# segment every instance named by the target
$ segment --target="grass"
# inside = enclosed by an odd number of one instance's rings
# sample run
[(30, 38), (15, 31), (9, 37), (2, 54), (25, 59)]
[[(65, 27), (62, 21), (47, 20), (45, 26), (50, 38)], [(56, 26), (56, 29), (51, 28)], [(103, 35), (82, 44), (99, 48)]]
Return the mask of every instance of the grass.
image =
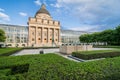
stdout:
[(118, 49), (114, 49), (110, 50), (100, 50), (86, 51), (82, 51), (74, 52), (73, 51), (72, 56), (82, 59), (87, 60), (93, 59), (104, 58), (109, 58), (116, 57), (120, 56), (120, 50)]
[(116, 46), (108, 45), (106, 46), (94, 46), (94, 48), (116, 48), (120, 49), (120, 46)]
[(0, 56), (8, 55), (12, 55), (11, 54), (20, 50), (22, 50), (22, 48), (0, 48)]
[(81, 54), (87, 55), (92, 54), (98, 54), (105, 53), (116, 52), (120, 52), (120, 50), (116, 49), (112, 49), (114, 50), (98, 50), (86, 51), (77, 51)]
[[(88, 62), (80, 63), (72, 61), (71, 61), (60, 56), (56, 54), (41, 54), (43, 55), (37, 54), (39, 55), (33, 55), (15, 56), (1, 57), (0, 60), (0, 70), (4, 70), (0, 72), (3, 72), (0, 75), (0, 80), (116, 80), (120, 79), (120, 61), (120, 57), (110, 58), (105, 59), (103, 60)], [(17, 65), (21, 65), (24, 64), (29, 64), (29, 69), (27, 73), (11, 75), (10, 72), (11, 66)]]

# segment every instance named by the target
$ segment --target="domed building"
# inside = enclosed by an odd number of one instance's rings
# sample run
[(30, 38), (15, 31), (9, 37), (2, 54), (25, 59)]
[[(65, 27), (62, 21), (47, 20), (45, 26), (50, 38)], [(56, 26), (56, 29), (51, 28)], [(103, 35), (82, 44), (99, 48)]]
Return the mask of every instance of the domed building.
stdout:
[(58, 21), (53, 20), (50, 14), (47, 10), (45, 5), (43, 3), (41, 7), (37, 12), (36, 11), (35, 17), (32, 18), (32, 17), (29, 18), (28, 25), (28, 46), (38, 47), (49, 46), (59, 46), (61, 41), (60, 40), (60, 22)]
[[(47, 10), (45, 5), (43, 3), (41, 7), (37, 12), (36, 12), (34, 17), (30, 17), (28, 21), (28, 26), (17, 25), (7, 24), (0, 24), (0, 29), (4, 30), (5, 32), (6, 37), (6, 41), (4, 43), (5, 46), (10, 47), (56, 47), (62, 45), (71, 44), (69, 45), (74, 44), (80, 43), (79, 38), (80, 35), (84, 34), (88, 34), (88, 32), (80, 31), (66, 30), (62, 30), (60, 27), (60, 22), (52, 19), (51, 15), (50, 14)], [(0, 44), (4, 44), (2, 43), (0, 43)]]

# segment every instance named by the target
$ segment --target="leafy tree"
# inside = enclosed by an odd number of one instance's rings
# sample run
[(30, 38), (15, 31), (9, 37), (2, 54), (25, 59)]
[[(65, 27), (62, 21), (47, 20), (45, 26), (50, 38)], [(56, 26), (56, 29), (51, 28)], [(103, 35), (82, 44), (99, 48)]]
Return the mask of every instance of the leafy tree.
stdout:
[(101, 41), (103, 42), (107, 42), (108, 44), (112, 44), (114, 40), (114, 30), (109, 29), (109, 30), (102, 31), (101, 34)]
[(4, 31), (0, 29), (0, 42), (4, 42), (6, 38), (5, 36), (5, 32)]
[(115, 33), (115, 40), (118, 45), (120, 45), (120, 24), (117, 28), (116, 26)]
[(85, 42), (89, 43), (94, 42), (106, 42), (110, 45), (120, 45), (120, 24), (118, 27), (117, 26), (115, 30), (110, 30), (112, 29), (105, 30), (101, 32), (97, 32), (90, 34), (85, 34), (80, 36), (79, 38), (81, 42)]

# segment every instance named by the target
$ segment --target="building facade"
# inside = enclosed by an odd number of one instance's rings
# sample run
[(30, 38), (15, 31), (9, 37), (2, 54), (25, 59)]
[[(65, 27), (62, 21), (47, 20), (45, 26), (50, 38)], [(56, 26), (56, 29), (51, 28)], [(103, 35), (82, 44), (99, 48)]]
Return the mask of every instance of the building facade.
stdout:
[(26, 47), (27, 46), (28, 38), (28, 27), (26, 26), (10, 25), (6, 24), (0, 24), (0, 29), (4, 30), (4, 32), (5, 30), (6, 40), (4, 44), (5, 45), (9, 47)]
[(29, 31), (28, 36), (28, 46), (36, 47), (47, 46), (59, 46), (61, 42), (60, 33), (60, 22), (58, 21), (53, 20), (50, 14), (46, 9), (46, 6), (43, 4), (40, 9), (40, 11), (39, 9), (35, 15), (36, 16), (32, 18), (32, 17), (29, 18), (28, 25), (28, 33)]
[(61, 30), (61, 41), (63, 45), (66, 44), (70, 45), (73, 44), (79, 44), (80, 42), (80, 38), (79, 40), (80, 35), (84, 34), (88, 34), (89, 33), (84, 31), (80, 31), (68, 30)]
[[(29, 41), (28, 32), (29, 34), (28, 30), (28, 26), (13, 25), (7, 24), (0, 24), (0, 29), (4, 30), (6, 35), (6, 39), (5, 44), (6, 45), (9, 47), (31, 47), (29, 46), (28, 45), (28, 39)], [(87, 34), (87, 32), (81, 31), (65, 30), (60, 30), (60, 35), (61, 41), (60, 39), (61, 43), (60, 45), (63, 44), (63, 45), (66, 44), (77, 44), (75, 43), (79, 44), (80, 43), (79, 39), (80, 35), (85, 34)], [(51, 39), (52, 39), (53, 36), (52, 35), (51, 33), (51, 37), (52, 36)], [(53, 43), (52, 46), (54, 45), (55, 46)], [(52, 41), (51, 42), (52, 44)]]

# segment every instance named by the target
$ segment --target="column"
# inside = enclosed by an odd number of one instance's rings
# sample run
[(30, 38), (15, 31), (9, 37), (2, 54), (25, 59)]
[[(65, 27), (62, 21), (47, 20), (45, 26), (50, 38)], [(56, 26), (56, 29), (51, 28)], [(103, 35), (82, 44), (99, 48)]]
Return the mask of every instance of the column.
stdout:
[(44, 28), (43, 27), (41, 28), (42, 34), (42, 40), (41, 38), (43, 44), (44, 42)]
[(58, 42), (61, 43), (60, 31), (60, 29), (57, 31), (59, 31), (58, 34)]
[(38, 29), (36, 25), (35, 32), (35, 44), (38, 44)]
[(48, 35), (47, 33), (48, 37), (47, 39), (49, 40), (47, 40), (49, 44), (50, 38), (50, 28), (48, 28)]
[(55, 37), (56, 39), (55, 34), (55, 27), (54, 29), (54, 38), (53, 36), (54, 40), (54, 44), (55, 42)]
[(28, 26), (28, 46), (32, 45), (31, 44), (31, 40), (30, 33), (31, 35), (30, 31), (31, 32), (30, 30), (30, 26)]

